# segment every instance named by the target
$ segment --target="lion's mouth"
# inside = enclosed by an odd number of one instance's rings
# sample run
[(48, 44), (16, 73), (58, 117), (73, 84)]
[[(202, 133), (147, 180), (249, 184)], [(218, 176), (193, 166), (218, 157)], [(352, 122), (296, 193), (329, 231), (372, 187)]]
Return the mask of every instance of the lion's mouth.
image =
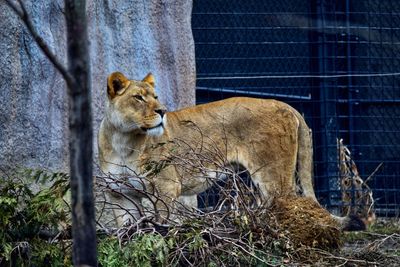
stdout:
[(147, 127), (149, 128), (145, 127), (141, 127), (141, 130), (145, 132), (155, 129), (159, 127), (163, 127), (163, 123), (161, 121), (161, 123), (153, 127)]

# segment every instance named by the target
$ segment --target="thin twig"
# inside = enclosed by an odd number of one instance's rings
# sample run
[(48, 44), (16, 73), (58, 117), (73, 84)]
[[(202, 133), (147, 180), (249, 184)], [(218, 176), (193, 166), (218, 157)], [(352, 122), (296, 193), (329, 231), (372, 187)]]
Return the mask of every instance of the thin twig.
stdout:
[(368, 177), (364, 182), (365, 183), (366, 183), (373, 177), (383, 164), (383, 162), (381, 162), (376, 168)]
[(337, 260), (341, 260), (345, 262), (344, 263), (340, 265), (336, 265), (338, 266), (342, 266), (349, 262), (358, 263), (373, 265), (377, 265), (379, 264), (378, 262), (374, 262), (365, 260), (360, 260), (349, 258), (342, 257), (333, 255), (333, 254), (326, 252), (328, 251), (318, 250), (319, 253), (323, 255), (325, 255), (329, 258)]

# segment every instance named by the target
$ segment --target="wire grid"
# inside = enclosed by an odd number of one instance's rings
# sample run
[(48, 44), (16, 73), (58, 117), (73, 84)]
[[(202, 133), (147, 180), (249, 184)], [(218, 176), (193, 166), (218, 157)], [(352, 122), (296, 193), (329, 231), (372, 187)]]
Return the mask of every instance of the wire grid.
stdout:
[(323, 0), (305, 1), (297, 0), (269, 1), (247, 0), (196, 0), (193, 5), (192, 28), (195, 42), (197, 77), (197, 102), (202, 103), (238, 95), (279, 99), (290, 104), (302, 112), (313, 131), (314, 145), (314, 177), (317, 194), (321, 202), (333, 210), (341, 206), (340, 186), (338, 182), (338, 161), (336, 138), (343, 138), (351, 151), (360, 173), (365, 180), (382, 161), (383, 166), (369, 183), (374, 192), (377, 214), (385, 216), (398, 216), (400, 208), (400, 78), (400, 0), (349, 0), (343, 1)]

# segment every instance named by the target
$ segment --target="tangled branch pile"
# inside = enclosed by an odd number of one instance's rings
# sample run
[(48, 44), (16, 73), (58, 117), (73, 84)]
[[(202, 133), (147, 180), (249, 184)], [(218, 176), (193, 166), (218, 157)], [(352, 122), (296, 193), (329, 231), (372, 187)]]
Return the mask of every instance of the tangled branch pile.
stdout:
[[(214, 206), (205, 211), (190, 209), (179, 203), (174, 204), (181, 207), (173, 217), (179, 218), (179, 222), (171, 221), (167, 226), (155, 222), (153, 213), (149, 211), (144, 211), (145, 216), (133, 224), (119, 229), (114, 232), (122, 246), (130, 244), (139, 237), (150, 234), (164, 237), (164, 247), (168, 252), (163, 258), (166, 262), (158, 262), (162, 265), (167, 262), (172, 265), (196, 266), (214, 264), (218, 266), (254, 265), (258, 264), (273, 265), (291, 262), (313, 260), (319, 256), (315, 253), (305, 253), (306, 250), (323, 249), (328, 251), (337, 248), (341, 245), (341, 233), (338, 226), (329, 213), (311, 199), (289, 195), (285, 196), (277, 196), (267, 201), (263, 197), (257, 187), (243, 177), (243, 172), (230, 169), (229, 178), (223, 182), (219, 181), (214, 184), (218, 189), (218, 200)], [(102, 185), (110, 190), (111, 186), (106, 183)], [(152, 203), (157, 196), (155, 192), (152, 196)], [(109, 176), (107, 181), (111, 181)]]

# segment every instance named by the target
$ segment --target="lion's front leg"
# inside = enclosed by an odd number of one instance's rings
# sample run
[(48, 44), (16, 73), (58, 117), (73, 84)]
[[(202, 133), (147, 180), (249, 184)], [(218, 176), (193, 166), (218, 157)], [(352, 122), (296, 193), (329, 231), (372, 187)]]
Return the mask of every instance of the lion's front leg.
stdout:
[(154, 213), (155, 217), (158, 222), (165, 222), (170, 220), (175, 221), (177, 220), (177, 210), (176, 199), (180, 196), (181, 190), (181, 184), (177, 178), (175, 171), (173, 167), (166, 167), (165, 169), (152, 179), (154, 187), (152, 202), (154, 207)]
[(181, 205), (187, 209), (191, 210), (192, 209), (197, 209), (198, 207), (198, 202), (197, 195), (195, 194), (193, 195), (183, 195), (179, 196), (178, 201), (178, 205)]
[(109, 204), (112, 208), (118, 227), (132, 223), (135, 223), (141, 216), (141, 198), (134, 196), (129, 196), (125, 194), (120, 194), (113, 192), (114, 193), (108, 192), (110, 193), (106, 193), (106, 199)]

